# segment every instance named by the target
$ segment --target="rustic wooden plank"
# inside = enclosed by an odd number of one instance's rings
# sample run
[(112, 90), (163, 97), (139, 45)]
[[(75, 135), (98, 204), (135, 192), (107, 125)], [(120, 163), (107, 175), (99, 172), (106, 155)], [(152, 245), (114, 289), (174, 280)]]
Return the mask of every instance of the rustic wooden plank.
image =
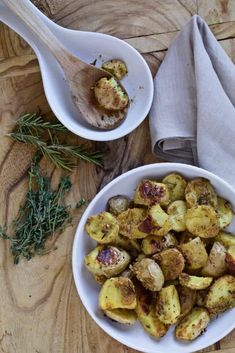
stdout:
[(235, 2), (232, 0), (199, 0), (197, 1), (198, 9), (198, 14), (202, 17), (210, 24), (220, 23), (224, 22), (233, 21), (235, 20)]

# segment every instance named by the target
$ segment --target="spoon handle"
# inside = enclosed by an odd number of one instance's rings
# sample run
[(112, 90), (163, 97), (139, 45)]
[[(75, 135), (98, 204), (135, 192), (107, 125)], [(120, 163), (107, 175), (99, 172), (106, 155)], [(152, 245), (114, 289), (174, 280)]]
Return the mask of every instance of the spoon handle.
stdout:
[[(55, 57), (62, 67), (66, 67), (72, 64), (74, 56), (70, 53), (64, 47), (58, 39), (37, 15), (34, 11), (34, 5), (28, 0), (2, 0), (8, 8), (18, 16), (22, 21), (31, 31), (40, 42), (44, 44), (48, 49)], [(79, 61), (77, 57), (76, 59), (77, 66)], [(84, 62), (80, 61), (82, 67)]]

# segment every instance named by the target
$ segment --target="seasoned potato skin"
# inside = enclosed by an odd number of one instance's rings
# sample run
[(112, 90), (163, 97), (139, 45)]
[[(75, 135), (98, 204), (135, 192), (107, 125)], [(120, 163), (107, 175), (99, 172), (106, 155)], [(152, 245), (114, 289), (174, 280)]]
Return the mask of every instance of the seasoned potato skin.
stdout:
[(171, 225), (172, 229), (173, 230), (177, 232), (185, 231), (186, 229), (185, 219), (186, 207), (186, 202), (181, 200), (177, 200), (173, 202), (168, 206), (167, 211)]
[(153, 260), (148, 258), (145, 258), (141, 260), (134, 263), (131, 267), (132, 270), (136, 276), (138, 280), (142, 283), (145, 288), (150, 290), (153, 291), (159, 291), (162, 287), (164, 283), (164, 277), (161, 269), (157, 263)]
[(202, 275), (205, 276), (210, 276), (216, 278), (224, 274), (226, 270), (226, 264), (225, 260), (226, 254), (226, 250), (224, 246), (219, 242), (214, 242), (214, 243), (210, 251), (208, 260), (202, 270)]
[(226, 310), (235, 306), (235, 280), (234, 276), (229, 275), (225, 275), (215, 280), (215, 281), (212, 286), (211, 286), (207, 296), (206, 305), (205, 305), (208, 310), (211, 314), (216, 315)]
[(125, 63), (121, 60), (119, 59), (115, 59), (104, 62), (102, 65), (102, 68), (106, 71), (112, 74), (117, 80), (121, 80), (128, 72), (128, 70)]
[(163, 337), (166, 333), (169, 327), (162, 322), (161, 322), (156, 314), (153, 300), (151, 292), (147, 291), (144, 287), (139, 284), (136, 285), (137, 303), (136, 309), (137, 316), (139, 320), (145, 331), (154, 337), (159, 338)]
[(173, 285), (169, 285), (169, 286), (162, 288), (157, 297), (156, 306), (156, 312), (159, 318), (163, 323), (171, 325), (172, 324), (176, 323), (181, 311), (179, 298), (178, 293), (175, 286)]
[(227, 253), (226, 252), (226, 257), (225, 259), (226, 263), (229, 273), (233, 275), (234, 277), (235, 275), (235, 247), (234, 245), (229, 247)]
[(113, 246), (102, 246), (100, 245), (91, 251), (85, 258), (85, 264), (88, 270), (94, 274), (100, 276), (105, 276), (108, 278), (117, 275), (123, 271), (124, 271), (130, 262), (130, 255), (126, 251)]
[(147, 255), (151, 255), (159, 252), (170, 247), (175, 247), (178, 243), (178, 242), (176, 238), (173, 234), (173, 233), (168, 232), (165, 236), (161, 236), (151, 235), (148, 236), (142, 240), (141, 248), (143, 253)]
[(149, 214), (151, 218), (151, 225), (152, 229), (150, 230), (151, 234), (162, 236), (166, 235), (171, 229), (172, 227), (170, 221), (169, 216), (162, 208), (159, 204), (156, 204), (149, 209)]
[(160, 266), (162, 270), (165, 280), (173, 280), (177, 278), (182, 272), (184, 268), (185, 264), (184, 258), (182, 254), (178, 249), (174, 248), (170, 248), (170, 249), (163, 250), (160, 254), (156, 254), (153, 259), (156, 260)]
[(168, 175), (162, 180), (162, 183), (166, 184), (169, 190), (170, 194), (170, 199), (171, 201), (180, 200), (184, 200), (185, 194), (185, 190), (187, 183), (185, 179), (180, 175), (176, 173), (172, 173)]
[(101, 244), (105, 244), (112, 243), (112, 241), (114, 241), (118, 234), (119, 230), (119, 225), (117, 221), (113, 215), (109, 213), (104, 211), (96, 215), (89, 217), (86, 223), (85, 229), (90, 237), (95, 240), (99, 243)]
[(198, 236), (190, 241), (184, 244), (181, 244), (179, 247), (183, 254), (186, 260), (186, 264), (188, 269), (192, 270), (196, 270), (201, 268), (207, 263), (208, 257), (207, 250), (206, 252), (205, 246), (202, 241)]
[(107, 317), (114, 321), (124, 324), (133, 325), (136, 321), (137, 319), (137, 315), (135, 311), (134, 310), (122, 309), (114, 309), (112, 310), (105, 310), (104, 313)]
[(181, 273), (179, 277), (179, 280), (181, 285), (191, 289), (194, 290), (199, 290), (204, 289), (210, 286), (213, 280), (213, 278), (211, 277), (201, 277), (189, 275), (186, 273)]
[(186, 226), (189, 232), (190, 232), (196, 236), (198, 236), (204, 238), (208, 238), (215, 237), (219, 232), (219, 224), (218, 217), (215, 210), (210, 206), (206, 205), (200, 205), (191, 208), (186, 211), (185, 218)]
[(218, 235), (217, 235), (215, 240), (220, 242), (221, 243), (226, 247), (224, 248), (229, 248), (231, 246), (235, 245), (235, 235), (233, 235), (233, 234), (222, 231), (220, 231)]
[(140, 224), (142, 223), (146, 216), (146, 210), (139, 208), (132, 208), (134, 209), (129, 209), (125, 211), (118, 215), (118, 217), (117, 217), (120, 229), (120, 234), (130, 239), (134, 239), (143, 238), (147, 236), (149, 234), (144, 232), (139, 229)]
[(135, 309), (137, 303), (136, 298), (135, 288), (132, 282), (129, 278), (121, 277), (114, 277), (106, 280), (103, 285), (100, 292), (99, 299), (99, 306), (102, 310), (125, 309)]
[(207, 180), (203, 178), (197, 178), (188, 182), (188, 183), (185, 190), (185, 198), (189, 208), (194, 207), (200, 205), (209, 205), (215, 208), (216, 208), (218, 203), (217, 196), (214, 189), (208, 180)]
[(165, 184), (157, 182), (150, 180), (142, 180), (137, 187), (136, 190), (134, 198), (134, 203), (137, 204), (141, 205), (150, 206), (155, 204), (158, 203), (161, 205), (167, 205), (170, 201), (168, 188)]
[(198, 337), (205, 329), (209, 323), (210, 321), (210, 317), (208, 311), (204, 308), (194, 307), (191, 312), (187, 314), (183, 320), (178, 324), (175, 330), (175, 334), (177, 339), (191, 341)]
[(176, 286), (179, 297), (180, 302), (181, 312), (179, 319), (181, 320), (183, 317), (189, 313), (195, 304), (196, 300), (196, 291), (186, 287), (179, 285)]
[(128, 197), (123, 195), (117, 195), (110, 198), (109, 199), (107, 204), (108, 212), (116, 216), (127, 210), (129, 207), (130, 201)]
[(218, 200), (218, 204), (217, 211), (219, 218), (219, 220), (220, 228), (224, 228), (228, 226), (232, 221), (234, 213), (230, 204), (227, 200), (224, 199), (219, 197)]

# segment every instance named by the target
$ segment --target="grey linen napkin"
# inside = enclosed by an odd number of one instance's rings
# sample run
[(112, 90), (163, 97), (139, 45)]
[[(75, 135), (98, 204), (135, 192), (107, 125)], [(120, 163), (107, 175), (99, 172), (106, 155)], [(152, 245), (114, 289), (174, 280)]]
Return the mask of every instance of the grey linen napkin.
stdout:
[(234, 65), (213, 35), (206, 23), (198, 16), (193, 16), (191, 20), (185, 25), (170, 47), (162, 63), (154, 80), (155, 90), (155, 95), (150, 114), (150, 129), (154, 153), (168, 161), (195, 164), (220, 176), (235, 186), (235, 69)]

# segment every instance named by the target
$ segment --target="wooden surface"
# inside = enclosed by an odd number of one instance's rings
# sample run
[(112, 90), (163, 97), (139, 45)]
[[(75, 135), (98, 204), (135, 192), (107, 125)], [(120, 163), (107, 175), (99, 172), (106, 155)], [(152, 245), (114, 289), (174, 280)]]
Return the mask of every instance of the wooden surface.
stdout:
[[(58, 249), (43, 257), (38, 257), (27, 263), (23, 261), (17, 266), (13, 266), (7, 242), (0, 241), (0, 291), (1, 295), (0, 318), (0, 353), (131, 353), (135, 352), (110, 338), (89, 318), (79, 299), (74, 286), (71, 269), (71, 250), (75, 229), (83, 208), (76, 216), (73, 224), (56, 242)], [(124, 39), (141, 51), (155, 74), (163, 58), (169, 45), (183, 25), (196, 13), (205, 18), (215, 35), (231, 58), (235, 63), (235, 1), (231, 0), (118, 0), (34, 0), (35, 4), (48, 16), (61, 25), (69, 28), (109, 33)], [(23, 40), (1, 23), (0, 26), (0, 224), (10, 223), (16, 215), (27, 188), (27, 172), (33, 152), (30, 148), (12, 142), (4, 135), (13, 128), (16, 117), (25, 112), (33, 112), (39, 108), (44, 113), (50, 116), (50, 110), (44, 95), (37, 61), (32, 51)], [(138, 129), (128, 136), (117, 141), (105, 143), (93, 143), (95, 147), (103, 151), (105, 164), (103, 169), (80, 163), (72, 175), (74, 187), (69, 200), (73, 205), (82, 196), (89, 200), (106, 184), (115, 177), (137, 166), (160, 161), (151, 154), (147, 119)], [(203, 352), (235, 353), (235, 331), (221, 341), (207, 348)], [(55, 183), (60, 173), (43, 161), (43, 168), (50, 175)], [(83, 140), (73, 136), (74, 142)]]

